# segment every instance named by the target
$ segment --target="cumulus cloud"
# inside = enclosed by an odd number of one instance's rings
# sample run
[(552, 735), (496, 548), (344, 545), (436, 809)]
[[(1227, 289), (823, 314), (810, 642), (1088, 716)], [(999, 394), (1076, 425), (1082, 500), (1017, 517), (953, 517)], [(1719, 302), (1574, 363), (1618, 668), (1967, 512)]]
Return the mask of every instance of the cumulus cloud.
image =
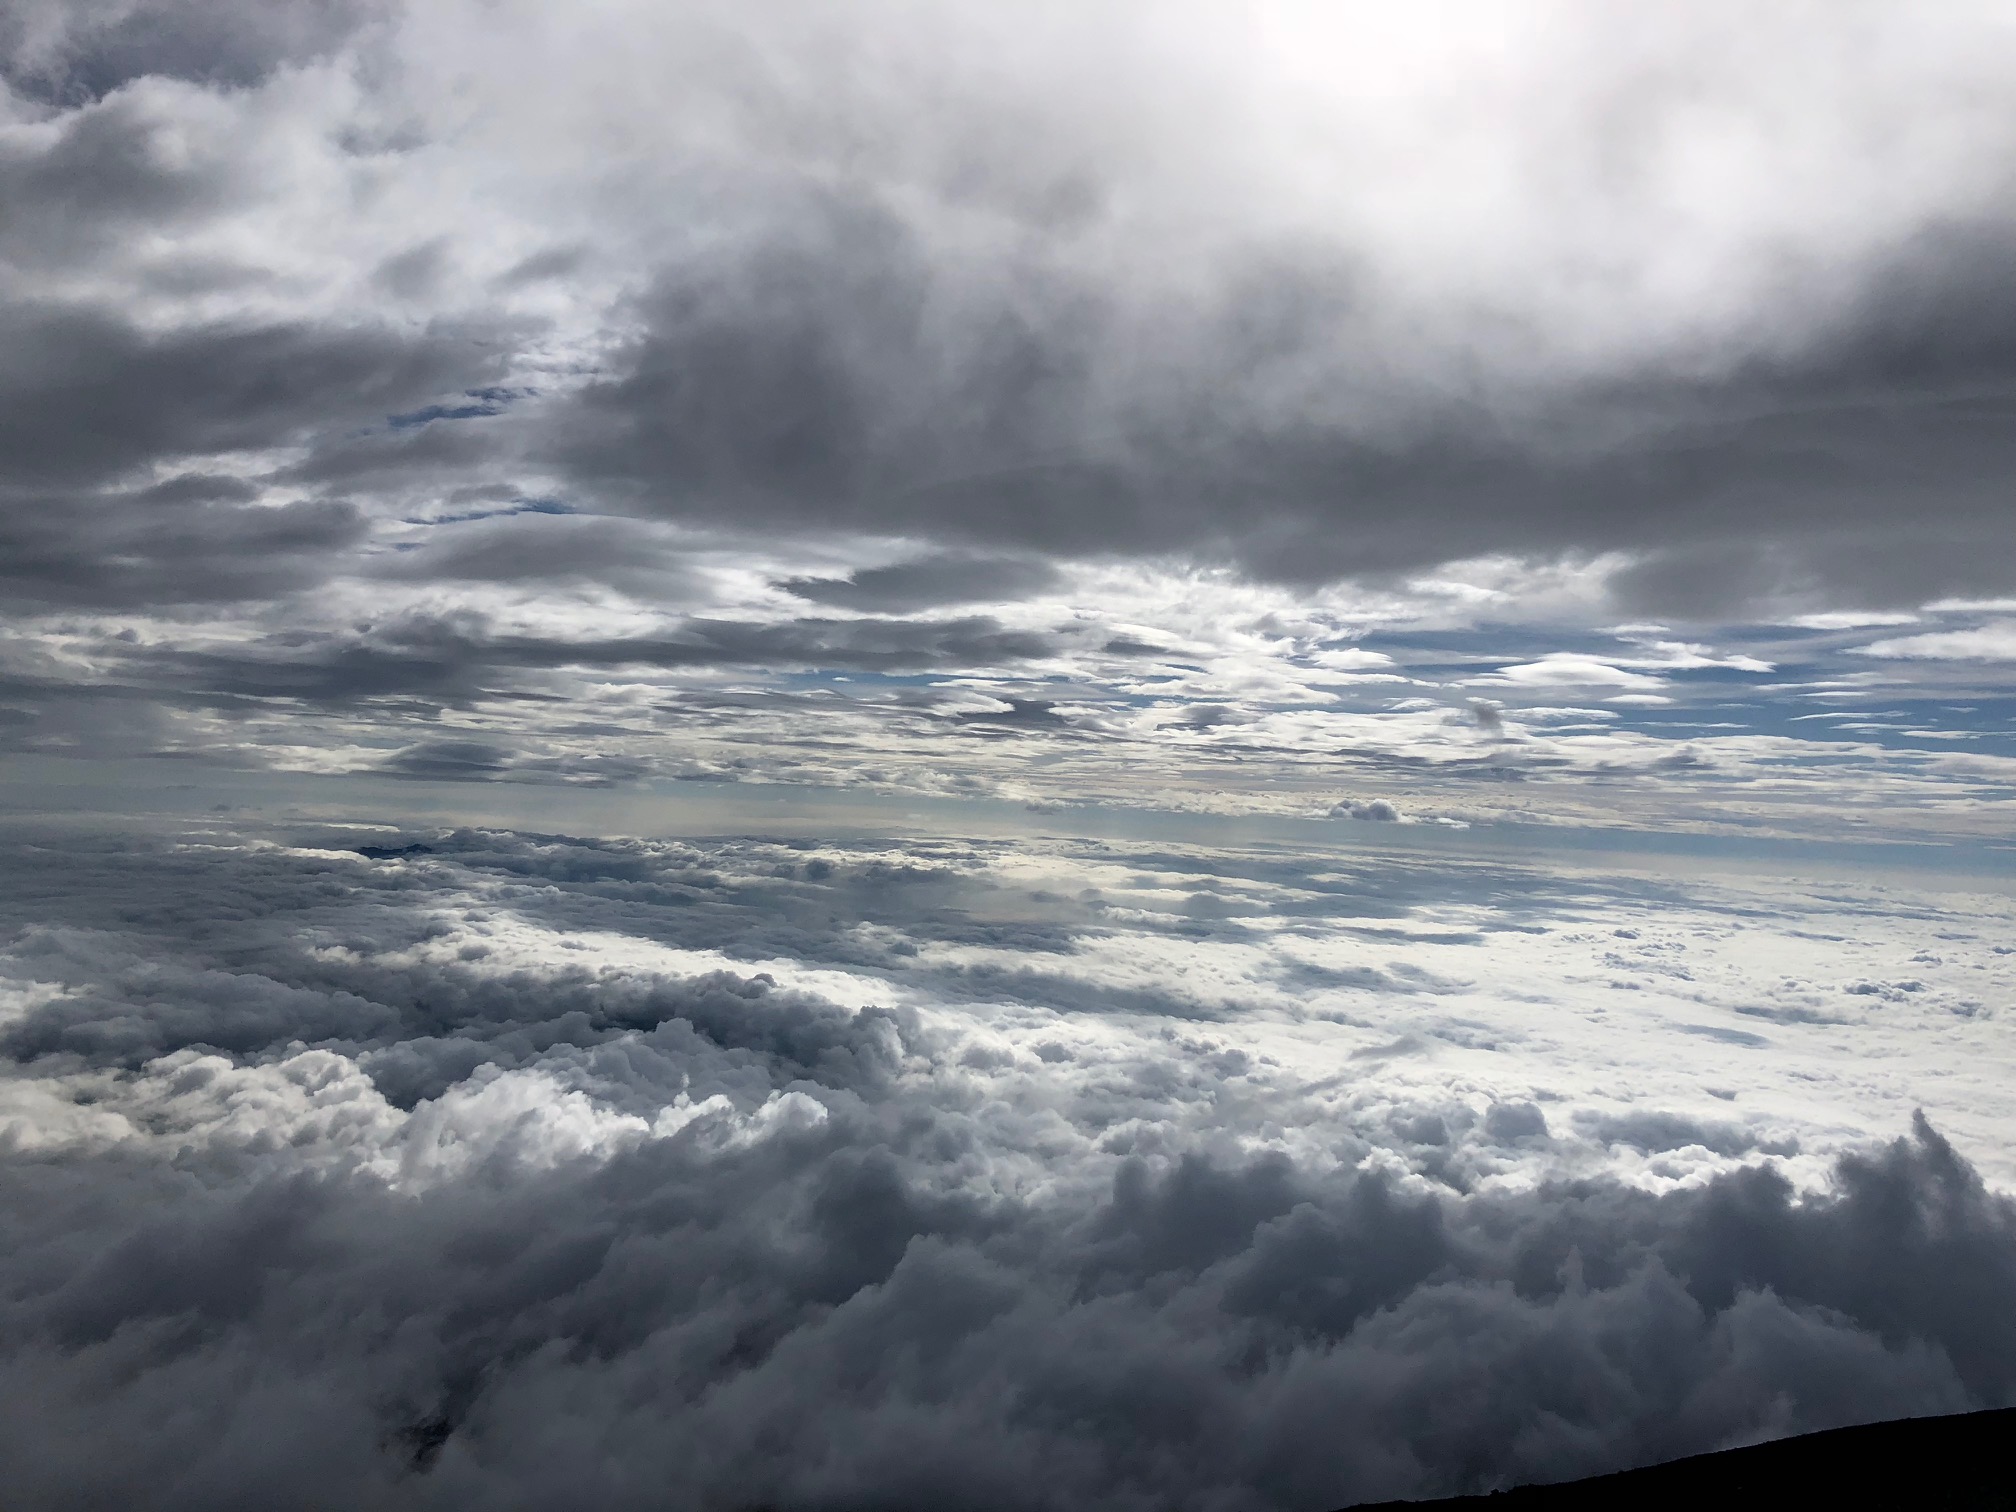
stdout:
[(1378, 821), (1398, 821), (1401, 816), (1399, 811), (1390, 801), (1382, 799), (1366, 800), (1341, 800), (1330, 809), (1331, 817)]
[[(1412, 1037), (1340, 1063), (1363, 1085), (1320, 1122), (1293, 1112), (1307, 1069), (1274, 1056), (1259, 981), (1224, 974), (1258, 940), (1295, 953), (1408, 935), (1413, 956), (1379, 972), (1305, 963), (1290, 1026), (1327, 1002), (1464, 991), (1417, 964), (1483, 939), (1446, 930), (1463, 907), (1498, 929), (1574, 914), (1552, 984), (1589, 937), (1590, 883), (1391, 863), (1356, 878), (1281, 854), (980, 850), (965, 841), (851, 852), (813, 844), (600, 842), (470, 831), (306, 849), (195, 833), (156, 841), (46, 828), (13, 842), (0, 1186), (10, 1228), (0, 1388), (17, 1500), (194, 1507), (250, 1498), (316, 1506), (629, 1505), (1321, 1506), (1588, 1473), (1806, 1428), (2011, 1401), (2016, 1367), (2016, 1213), (1921, 1116), (1908, 1137), (1820, 1158), (1724, 1101), (1714, 1113), (1450, 1095), (1449, 1070), (1409, 1079), (1430, 1031), (1449, 1046), (1513, 1024), (1411, 1009)], [(1612, 973), (1675, 968), (1709, 900), (1610, 894)], [(1195, 1010), (1225, 992), (1250, 998), (1232, 1036)], [(1301, 929), (1319, 899), (1343, 932)], [(1144, 977), (1157, 937), (1184, 954)], [(1963, 916), (1926, 910), (1949, 943)]]
[[(2009, 1310), (2011, 1220), (1930, 1132), (1842, 1170), (1840, 1196), (1803, 1199), (1762, 1173), (1661, 1200), (1600, 1188), (1462, 1205), (1408, 1197), (1375, 1175), (1314, 1181), (1288, 1164), (1125, 1166), (1109, 1190), (1071, 1202), (987, 1203), (931, 1192), (909, 1153), (872, 1126), (784, 1126), (748, 1147), (680, 1136), (614, 1157), (594, 1173), (518, 1171), (415, 1208), (359, 1180), (202, 1192), (152, 1166), (119, 1171), (84, 1192), (58, 1168), (33, 1186), (43, 1220), (10, 1269), (46, 1267), (89, 1239), (108, 1200), (127, 1206), (120, 1244), (15, 1308), (10, 1458), (28, 1495), (81, 1488), (166, 1507), (247, 1491), (330, 1505), (362, 1495), (379, 1504), (565, 1503), (586, 1491), (621, 1507), (760, 1498), (787, 1505), (866, 1495), (885, 1505), (1314, 1505), (1655, 1459), (1753, 1434), (2007, 1399), (2009, 1342), (1977, 1325)], [(169, 1401), (194, 1402), (217, 1435), (192, 1444), (163, 1423)], [(117, 1426), (116, 1454), (78, 1442), (75, 1421)], [(163, 1336), (142, 1366), (107, 1372), (145, 1333)], [(1489, 1406), (1495, 1381), (1517, 1378), (1523, 1398)], [(238, 1383), (250, 1371), (266, 1382), (257, 1406)], [(258, 1460), (242, 1455), (255, 1432), (273, 1446)]]

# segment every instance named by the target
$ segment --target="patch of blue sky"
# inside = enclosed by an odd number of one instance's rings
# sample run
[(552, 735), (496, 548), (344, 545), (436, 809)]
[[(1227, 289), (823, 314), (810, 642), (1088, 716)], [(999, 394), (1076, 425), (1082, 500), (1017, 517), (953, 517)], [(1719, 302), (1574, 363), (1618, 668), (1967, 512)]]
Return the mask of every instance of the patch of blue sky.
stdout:
[(498, 507), (423, 518), (406, 518), (401, 523), (420, 525), (447, 525), (531, 514), (550, 516), (569, 516), (581, 513), (573, 506), (558, 499), (533, 499), (516, 501)]
[(1959, 707), (1931, 697), (1899, 698), (1894, 689), (1885, 689), (1879, 708), (1814, 710), (1791, 702), (1751, 705), (1750, 727), (1757, 733), (1782, 735), (1808, 741), (1908, 746), (1911, 742), (1965, 740), (1970, 750), (2016, 757), (2016, 698), (1993, 699)]
[(1783, 674), (1776, 668), (1768, 672), (1761, 672), (1756, 669), (1724, 666), (1678, 666), (1676, 667), (1651, 669), (1678, 689), (1693, 686), (1753, 686), (1767, 678), (1778, 678)]
[(404, 413), (387, 416), (387, 427), (393, 430), (413, 429), (439, 421), (455, 421), (494, 417), (503, 413), (516, 400), (536, 394), (536, 390), (497, 387), (464, 390), (461, 398), (469, 402), (437, 403)]

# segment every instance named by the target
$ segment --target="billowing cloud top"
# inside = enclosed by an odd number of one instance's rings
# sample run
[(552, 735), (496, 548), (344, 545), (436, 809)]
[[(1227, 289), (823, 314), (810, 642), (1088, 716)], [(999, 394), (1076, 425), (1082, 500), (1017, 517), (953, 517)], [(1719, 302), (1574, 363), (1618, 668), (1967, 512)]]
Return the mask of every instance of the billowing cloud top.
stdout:
[(46, 824), (8, 829), (0, 878), (0, 1444), (16, 1505), (616, 1508), (1148, 1508), (1274, 1512), (1590, 1473), (1786, 1432), (2009, 1402), (2016, 1391), (2016, 1205), (1984, 1184), (2011, 1174), (2008, 896), (1855, 882), (1715, 881), (1508, 861), (1131, 842), (601, 841), (485, 830), (195, 829), (152, 837)]

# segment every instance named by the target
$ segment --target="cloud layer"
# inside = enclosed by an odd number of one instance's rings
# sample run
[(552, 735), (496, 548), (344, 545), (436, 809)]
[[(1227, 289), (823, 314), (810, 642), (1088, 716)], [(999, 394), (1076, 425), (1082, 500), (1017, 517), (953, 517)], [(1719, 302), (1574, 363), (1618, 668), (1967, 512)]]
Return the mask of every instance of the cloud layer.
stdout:
[[(1766, 929), (1792, 945), (1822, 914), (1749, 908), (1752, 930), (1718, 948), (1713, 920), (1743, 894), (1457, 866), (1240, 853), (615, 843), (475, 832), (359, 843), (370, 855), (193, 834), (165, 842), (48, 829), (18, 838), (13, 895), (1, 1199), (10, 1233), (0, 1334), (8, 1457), (22, 1504), (402, 1506), (1031, 1506), (1321, 1507), (1587, 1473), (1803, 1428), (2011, 1401), (2016, 1384), (2016, 1214), (1922, 1118), (1908, 1138), (1870, 1147), (1838, 1115), (1868, 1109), (1869, 1047), (1993, 1029), (1951, 986), (2004, 959), (1957, 943), (1995, 905), (1924, 897), (1877, 933), (1896, 951), (1920, 941), (1916, 980), (1794, 985), (1777, 1011), (1712, 1006), (1718, 954)], [(1951, 1048), (1917, 1068), (1884, 1052), (1903, 1096), (1939, 1087), (1960, 1126), (1998, 1128), (2006, 1074), (1968, 1089), (1937, 1072)], [(1461, 981), (1441, 961), (1500, 961), (1490, 940), (1537, 942), (1516, 988)], [(1534, 1038), (1589, 995), (1608, 1003), (1561, 1059)]]
[[(583, 0), (0, 0), (0, 844), (0, 1445), (12, 1506), (1308, 1509), (1581, 1474), (1812, 1427), (2016, 1401), (2006, 845), (2016, 774), (2010, 515), (2016, 28), (2003, 4), (1197, 4)], [(555, 830), (727, 831), (773, 839), (592, 839)]]
[(151, 2), (9, 9), (10, 322), (21, 394), (9, 487), (66, 485), (86, 517), (124, 518), (134, 479), (221, 455), (271, 497), (358, 489), (399, 497), (538, 479), (582, 506), (730, 529), (770, 528), (1067, 553), (1193, 554), (1299, 582), (1383, 574), (1474, 556), (1631, 555), (1619, 598), (1658, 613), (1716, 613), (1778, 594), (1822, 590), (1881, 607), (2009, 587), (1997, 576), (2010, 324), (2005, 302), (2016, 38), (1997, 6), (1810, 8), (1528, 6), (1415, 18), (1382, 7), (1097, 5), (998, 15), (982, 5), (884, 3), (842, 16), (795, 2), (736, 17), (713, 7), (598, 6), (557, 26), (537, 7), (257, 6), (257, 17)]
[(1597, 6), (1455, 7), (1427, 18), (1369, 4), (993, 6), (889, 0), (853, 7), (594, 4), (558, 23), (536, 5), (19, 3), (0, 8), (0, 597), (0, 745), (70, 759), (167, 756), (205, 771), (371, 772), (408, 781), (614, 785), (697, 779), (1324, 814), (1344, 796), (1412, 818), (1506, 819), (1475, 780), (1559, 783), (1525, 817), (1799, 832), (1846, 812), (1889, 837), (1973, 832), (2009, 790), (2007, 297), (2016, 38), (2000, 8)]

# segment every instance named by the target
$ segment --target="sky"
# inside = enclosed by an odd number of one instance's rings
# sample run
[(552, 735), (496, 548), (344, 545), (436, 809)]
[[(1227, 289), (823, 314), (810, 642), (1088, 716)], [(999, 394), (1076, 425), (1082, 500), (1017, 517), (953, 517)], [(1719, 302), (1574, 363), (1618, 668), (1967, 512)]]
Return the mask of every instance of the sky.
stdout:
[(0, 1198), (0, 1444), (29, 1506), (1308, 1509), (1588, 1474), (1815, 1427), (2015, 1402), (2016, 934), (2016, 9), (2004, 0), (1412, 3), (882, 0), (0, 0)]

